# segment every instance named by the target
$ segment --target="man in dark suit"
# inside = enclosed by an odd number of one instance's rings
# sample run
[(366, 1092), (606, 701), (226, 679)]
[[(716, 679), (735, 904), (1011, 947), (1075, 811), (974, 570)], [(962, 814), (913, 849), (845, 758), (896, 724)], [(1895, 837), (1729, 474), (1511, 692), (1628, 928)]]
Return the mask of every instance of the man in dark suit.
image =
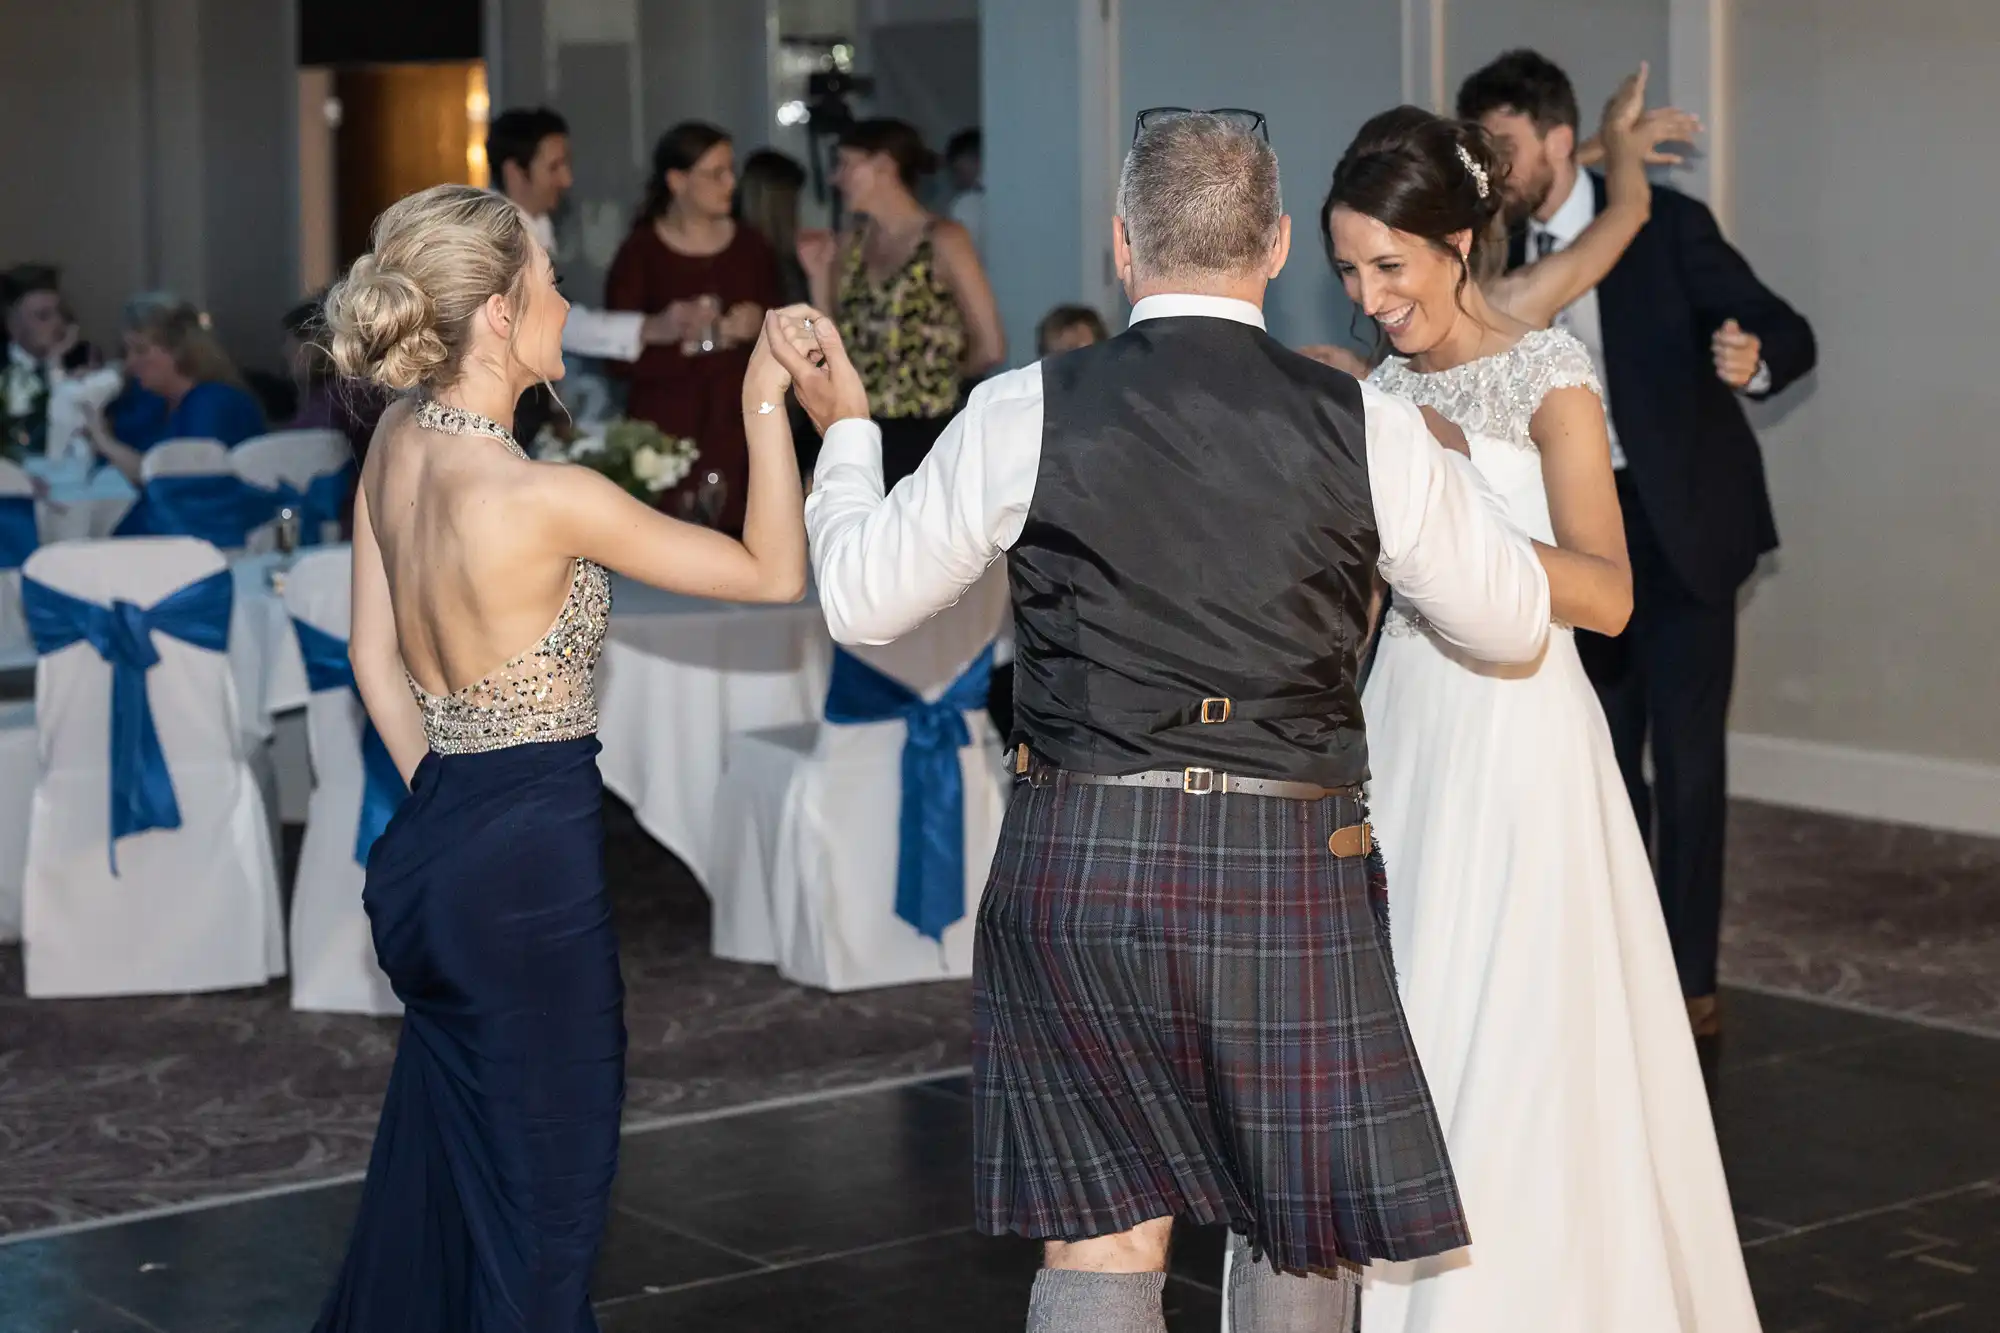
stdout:
[[(1817, 349), (1808, 322), (1760, 282), (1700, 201), (1656, 185), (1650, 220), (1597, 290), (1582, 297), (1557, 319), (1588, 347), (1607, 390), (1612, 450), (1634, 576), (1635, 610), (1628, 630), (1616, 640), (1579, 633), (1579, 649), (1604, 706), (1624, 779), (1653, 851), (1658, 886), (1692, 1023), (1699, 1035), (1713, 1034), (1726, 808), (1726, 721), (1734, 667), (1738, 592), (1762, 555), (1778, 545), (1760, 451), (1741, 401), (1776, 394), (1812, 369)], [(1506, 196), (1514, 229), (1510, 267), (1570, 244), (1605, 205), (1605, 183), (1575, 165), (1578, 103), (1564, 71), (1534, 51), (1513, 51), (1470, 76), (1458, 92), (1458, 114), (1487, 127), (1511, 163)], [(1654, 781), (1649, 790), (1643, 760), (1650, 740)]]

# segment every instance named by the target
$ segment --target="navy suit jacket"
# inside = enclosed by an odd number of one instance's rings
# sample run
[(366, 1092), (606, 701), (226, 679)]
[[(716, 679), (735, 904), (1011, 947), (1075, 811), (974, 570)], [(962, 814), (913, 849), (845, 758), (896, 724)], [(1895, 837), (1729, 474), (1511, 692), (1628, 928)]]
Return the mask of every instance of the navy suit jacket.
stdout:
[[(1651, 218), (1597, 290), (1611, 415), (1632, 484), (1665, 556), (1689, 591), (1708, 601), (1731, 601), (1762, 555), (1778, 545), (1759, 443), (1737, 392), (1720, 382), (1715, 374), (1710, 342), (1715, 331), (1731, 318), (1759, 338), (1772, 381), (1764, 396), (1781, 391), (1814, 368), (1817, 346), (1809, 322), (1759, 280), (1743, 257), (1724, 238), (1706, 205), (1673, 189), (1654, 186)], [(1512, 237), (1510, 268), (1525, 261), (1526, 231)], [(1591, 175), (1599, 212), (1605, 207), (1605, 184)]]

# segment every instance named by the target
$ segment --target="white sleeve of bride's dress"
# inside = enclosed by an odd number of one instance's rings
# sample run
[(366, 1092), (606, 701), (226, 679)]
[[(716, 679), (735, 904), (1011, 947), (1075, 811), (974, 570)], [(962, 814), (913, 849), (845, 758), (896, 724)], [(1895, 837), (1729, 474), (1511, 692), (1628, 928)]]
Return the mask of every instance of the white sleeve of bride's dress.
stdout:
[(1369, 477), (1380, 542), (1379, 570), (1392, 588), (1424, 616), (1441, 637), (1479, 658), (1500, 662), (1532, 661), (1543, 651), (1549, 633), (1550, 597), (1547, 576), (1529, 538), (1503, 516), (1499, 502), (1467, 459), (1437, 444), (1414, 405), (1363, 385)]
[(830, 426), (815, 466), (812, 492), (805, 501), (805, 519), (818, 597), (832, 638), (845, 645), (890, 643), (956, 601), (1021, 534), (1035, 487), (1041, 450), (1042, 384), (1039, 363), (995, 377), (979, 385), (913, 474), (884, 496), (880, 427), (864, 419), (843, 420)]

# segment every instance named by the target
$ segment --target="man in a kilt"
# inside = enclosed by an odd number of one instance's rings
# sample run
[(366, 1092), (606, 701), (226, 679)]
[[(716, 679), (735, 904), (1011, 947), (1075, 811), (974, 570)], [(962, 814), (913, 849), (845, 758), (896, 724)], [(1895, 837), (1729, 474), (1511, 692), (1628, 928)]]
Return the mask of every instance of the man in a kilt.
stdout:
[(1121, 177), (1114, 252), (1134, 313), (1126, 334), (983, 383), (917, 472), (884, 498), (878, 433), (832, 327), (811, 321), (825, 356), (782, 348), (803, 404), (827, 433), (806, 512), (821, 603), (836, 641), (887, 643), (954, 601), (1004, 552), (1009, 561), (1016, 629), (1015, 790), (979, 914), (975, 973), (976, 1197), (979, 1229), (1045, 1240), (1028, 1329), (1144, 1333), (1163, 1329), (1161, 1295), (1173, 1219), (1226, 1224), (1234, 1235), (1228, 1308), (1236, 1333), (1351, 1327), (1359, 1264), (1434, 1255), (1468, 1243), (1457, 1192), (1393, 982), (1381, 873), (1360, 796), (1368, 765), (1357, 681), (1377, 570), (1452, 643), (1493, 661), (1532, 661), (1549, 631), (1549, 583), (1533, 543), (1503, 522), (1466, 462), (1438, 445), (1417, 409), (1290, 351), (1264, 333), (1261, 300), (1290, 248), (1277, 170), (1260, 115), (1143, 114)]

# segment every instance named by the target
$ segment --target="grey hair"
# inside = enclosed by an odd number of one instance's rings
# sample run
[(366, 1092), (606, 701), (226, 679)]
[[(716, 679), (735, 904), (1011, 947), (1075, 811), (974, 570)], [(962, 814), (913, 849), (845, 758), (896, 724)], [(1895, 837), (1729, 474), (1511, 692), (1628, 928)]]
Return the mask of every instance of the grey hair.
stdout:
[(1117, 212), (1124, 221), (1135, 270), (1152, 276), (1238, 274), (1261, 266), (1275, 243), (1283, 210), (1277, 157), (1258, 133), (1209, 114), (1187, 113), (1146, 126), (1125, 156), (1118, 187)]

